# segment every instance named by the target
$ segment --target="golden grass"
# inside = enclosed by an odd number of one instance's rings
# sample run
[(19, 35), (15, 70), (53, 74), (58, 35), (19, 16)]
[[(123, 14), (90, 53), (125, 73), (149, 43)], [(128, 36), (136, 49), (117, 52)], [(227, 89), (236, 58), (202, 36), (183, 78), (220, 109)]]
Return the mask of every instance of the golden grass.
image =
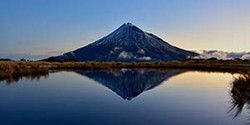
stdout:
[(33, 74), (47, 73), (49, 72), (49, 68), (46, 66), (41, 65), (40, 63), (32, 62), (22, 62), (6, 61), (0, 61), (0, 78), (3, 78), (12, 77), (17, 75), (21, 76), (25, 76)]
[(33, 62), (11, 61), (0, 61), (0, 78), (12, 77), (17, 75), (21, 76), (26, 75), (44, 73), (48, 73), (50, 69), (51, 70), (90, 70), (103, 69), (124, 68), (178, 68), (191, 69), (195, 70), (212, 71), (235, 72), (240, 73), (242, 72), (245, 73), (250, 71), (250, 62), (248, 61), (231, 61), (209, 60), (189, 60), (187, 61), (182, 61), (160, 62), (143, 62), (133, 63), (111, 62), (43, 62), (39, 61)]

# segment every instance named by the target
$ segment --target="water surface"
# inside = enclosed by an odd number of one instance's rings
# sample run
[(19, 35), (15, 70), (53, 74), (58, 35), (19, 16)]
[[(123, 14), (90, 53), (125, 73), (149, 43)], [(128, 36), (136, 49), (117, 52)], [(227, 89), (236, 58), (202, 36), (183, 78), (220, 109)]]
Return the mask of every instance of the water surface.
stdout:
[(198, 72), (182, 70), (167, 70), (145, 69), (118, 69), (110, 71), (80, 71), (68, 72), (64, 71), (52, 73), (43, 77), (35, 77), (18, 79), (14, 80), (4, 81), (0, 82), (0, 124), (68, 124), (210, 124), (233, 124), (245, 124), (249, 121), (248, 107), (243, 105), (241, 111), (233, 99), (234, 95), (232, 92), (232, 83), (237, 75), (233, 75), (228, 73), (216, 73)]

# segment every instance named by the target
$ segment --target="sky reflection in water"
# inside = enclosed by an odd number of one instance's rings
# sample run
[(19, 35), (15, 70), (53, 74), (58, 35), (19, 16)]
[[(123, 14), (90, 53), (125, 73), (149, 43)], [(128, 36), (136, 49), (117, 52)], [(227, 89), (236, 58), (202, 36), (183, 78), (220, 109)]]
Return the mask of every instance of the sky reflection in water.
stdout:
[[(235, 95), (232, 88), (235, 87), (231, 84), (234, 80), (232, 74), (224, 73), (215, 73), (193, 72), (182, 70), (129, 69), (116, 70), (108, 71), (92, 71), (58, 72), (47, 75), (29, 77), (36, 80), (22, 79), (17, 79), (15, 84), (10, 82), (2, 81), (0, 85), (0, 123), (3, 124), (57, 124), (125, 124), (202, 124), (243, 124), (247, 123), (249, 114), (247, 112), (248, 108), (243, 108), (237, 117), (234, 117), (238, 110), (231, 110), (233, 105), (237, 105), (234, 100)], [(40, 77), (40, 81), (35, 79)]]

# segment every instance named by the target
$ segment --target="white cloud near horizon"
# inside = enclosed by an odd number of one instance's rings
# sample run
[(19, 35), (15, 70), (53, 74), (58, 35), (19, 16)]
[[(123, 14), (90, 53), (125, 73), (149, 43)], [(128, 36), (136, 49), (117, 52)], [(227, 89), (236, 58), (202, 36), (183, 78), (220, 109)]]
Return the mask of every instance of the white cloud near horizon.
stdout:
[(203, 59), (216, 58), (222, 60), (240, 59), (245, 60), (250, 60), (250, 52), (228, 52), (215, 50), (209, 51), (205, 50), (202, 50), (198, 51), (194, 51), (201, 55), (194, 57), (192, 58), (199, 59)]

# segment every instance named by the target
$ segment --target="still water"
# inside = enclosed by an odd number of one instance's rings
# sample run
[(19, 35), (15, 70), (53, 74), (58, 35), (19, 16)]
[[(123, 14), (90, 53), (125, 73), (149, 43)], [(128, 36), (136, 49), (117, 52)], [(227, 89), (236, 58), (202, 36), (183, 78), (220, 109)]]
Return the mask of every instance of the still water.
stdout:
[(237, 75), (226, 73), (215, 73), (199, 72), (180, 70), (134, 69), (119, 69), (110, 71), (74, 71), (69, 72), (65, 71), (51, 73), (45, 76), (39, 76), (32, 78), (22, 78), (15, 81), (4, 81), (0, 82), (0, 125), (9, 124), (54, 124), (119, 124), (184, 124), (223, 124), (228, 125), (247, 124), (250, 120), (248, 108), (245, 103), (239, 104), (234, 100), (236, 96), (232, 92), (232, 83)]

